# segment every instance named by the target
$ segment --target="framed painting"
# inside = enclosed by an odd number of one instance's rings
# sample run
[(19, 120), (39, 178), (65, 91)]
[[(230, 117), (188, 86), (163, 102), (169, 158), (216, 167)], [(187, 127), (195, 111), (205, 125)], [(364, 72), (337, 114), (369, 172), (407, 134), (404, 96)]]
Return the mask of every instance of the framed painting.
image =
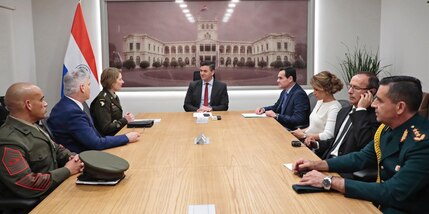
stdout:
[(216, 65), (216, 78), (227, 83), (229, 87), (234, 86), (258, 87), (263, 86), (275, 86), (279, 68), (291, 66), (296, 68), (298, 84), (306, 85), (312, 62), (308, 49), (310, 26), (309, 22), (310, 0), (288, 0), (246, 1), (240, 0), (220, 1), (133, 1), (105, 0), (105, 12), (107, 32), (108, 52), (103, 54), (109, 58), (108, 66), (121, 68), (124, 81), (124, 87), (174, 87), (187, 86), (192, 79), (194, 72), (199, 70), (199, 66), (202, 61), (209, 61)]

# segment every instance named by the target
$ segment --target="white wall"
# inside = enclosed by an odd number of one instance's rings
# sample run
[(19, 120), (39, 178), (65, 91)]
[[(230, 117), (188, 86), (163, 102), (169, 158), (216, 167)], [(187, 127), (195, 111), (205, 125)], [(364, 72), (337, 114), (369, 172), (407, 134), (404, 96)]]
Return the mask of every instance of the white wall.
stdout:
[(392, 64), (389, 70), (392, 75), (397, 75), (401, 74), (412, 75), (420, 79), (422, 82), (423, 91), (429, 91), (429, 38), (429, 4), (424, 0), (410, 0), (406, 1), (400, 0), (382, 0), (381, 23), (381, 59), (387, 64)]
[[(36, 55), (36, 68), (38, 79), (38, 84), (43, 90), (50, 109), (58, 102), (60, 96), (62, 72), (65, 53), (71, 32), (71, 28), (73, 19), (77, 4), (77, 0), (72, 1), (68, 0), (33, 0), (33, 12), (34, 36)], [(97, 42), (97, 35), (99, 38), (99, 28), (97, 15), (98, 1), (81, 1), (82, 8), (90, 38), (92, 42), (92, 47), (97, 54), (101, 48), (99, 42)], [(98, 69), (101, 69), (101, 59), (97, 64)]]
[[(379, 47), (380, 35), (380, 22), (381, 0), (316, 0), (316, 27), (315, 38), (316, 42), (315, 47), (315, 73), (326, 70), (333, 72), (342, 79), (339, 63), (343, 58), (348, 46), (352, 51), (356, 45), (357, 41), (369, 51), (377, 52)], [(345, 87), (341, 92), (335, 95), (337, 99), (348, 99)]]
[(33, 33), (32, 14), (32, 9), (31, 0), (22, 0), (18, 1), (8, 0), (0, 0), (0, 76), (0, 95), (4, 95), (11, 82), (16, 82), (23, 81), (37, 83), (37, 80), (35, 66), (35, 59)]
[[(370, 49), (376, 51), (379, 46), (383, 64), (393, 63), (390, 70), (392, 74), (410, 73), (420, 78), (426, 91), (429, 90), (427, 83), (428, 78), (425, 74), (429, 69), (429, 50), (428, 46), (429, 31), (427, 23), (429, 11), (425, 1), (417, 0), (404, 1), (400, 0), (316, 0), (319, 11), (316, 15), (316, 21), (319, 25), (317, 39), (316, 55), (318, 60), (314, 71), (329, 70), (338, 74), (338, 59), (343, 56), (345, 49), (341, 41), (353, 48), (357, 38)], [(12, 41), (11, 63), (3, 60), (0, 67), (1, 71), (0, 87), (2, 94), (11, 82), (20, 81), (27, 81), (36, 82), (44, 91), (51, 108), (59, 100), (61, 74), (64, 55), (70, 34), (71, 24), (77, 1), (61, 0), (22, 0), (18, 1), (6, 0), (0, 0), (0, 5), (4, 4), (13, 5), (17, 9), (9, 13), (12, 19), (8, 21), (0, 20), (1, 30), (9, 24), (13, 27), (11, 32), (5, 36), (3, 30), (0, 35)], [(185, 93), (184, 89), (179, 91), (167, 92), (122, 92), (120, 96), (124, 107), (133, 111), (182, 111), (183, 100)], [(230, 90), (231, 110), (253, 109), (259, 106), (270, 104), (275, 101), (278, 95), (279, 90), (255, 91)], [(83, 10), (91, 40), (98, 37), (97, 16), (98, 1), (82, 1)], [(93, 49), (100, 50), (99, 42), (92, 41)], [(0, 45), (0, 54), (8, 49)], [(12, 67), (13, 72), (3, 69)], [(102, 62), (96, 62), (100, 68)], [(343, 95), (336, 98), (343, 98), (347, 96)]]

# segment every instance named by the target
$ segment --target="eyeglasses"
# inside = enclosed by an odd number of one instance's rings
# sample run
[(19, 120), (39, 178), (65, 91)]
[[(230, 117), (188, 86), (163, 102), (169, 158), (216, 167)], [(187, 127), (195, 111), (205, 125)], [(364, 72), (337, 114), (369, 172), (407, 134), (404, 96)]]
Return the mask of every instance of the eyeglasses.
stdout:
[(371, 88), (363, 88), (356, 86), (348, 84), (347, 87), (349, 90), (352, 89), (355, 91), (369, 90)]

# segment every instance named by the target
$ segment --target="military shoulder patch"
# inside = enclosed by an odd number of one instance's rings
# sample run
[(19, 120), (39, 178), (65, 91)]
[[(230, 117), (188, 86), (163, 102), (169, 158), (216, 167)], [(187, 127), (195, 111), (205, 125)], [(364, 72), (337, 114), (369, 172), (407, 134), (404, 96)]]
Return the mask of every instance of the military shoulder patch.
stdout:
[(408, 135), (408, 129), (404, 129), (406, 130), (404, 131), (402, 136), (400, 140), (401, 143), (404, 143)]
[(105, 103), (105, 99), (99, 99), (100, 106), (103, 107), (104, 107)]
[(413, 139), (418, 142), (419, 142), (425, 139), (426, 135), (423, 133), (421, 133), (421, 131), (413, 125), (411, 127), (414, 135)]
[(27, 169), (28, 168), (28, 164), (26, 160), (24, 158), (19, 150), (14, 149), (6, 147), (4, 149), (4, 155), (2, 161), (3, 164), (8, 172), (10, 176), (12, 176), (21, 172)]

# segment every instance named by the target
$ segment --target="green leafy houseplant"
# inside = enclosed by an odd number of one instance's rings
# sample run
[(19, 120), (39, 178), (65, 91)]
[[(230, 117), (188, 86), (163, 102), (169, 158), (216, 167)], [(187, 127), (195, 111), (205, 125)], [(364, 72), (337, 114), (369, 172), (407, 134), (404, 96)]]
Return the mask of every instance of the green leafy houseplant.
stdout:
[(374, 54), (371, 52), (367, 51), (365, 47), (361, 47), (358, 42), (356, 46), (352, 52), (346, 44), (347, 51), (344, 59), (340, 61), (340, 65), (341, 71), (343, 75), (343, 80), (347, 83), (349, 83), (352, 77), (358, 72), (363, 71), (371, 72), (377, 75), (381, 72), (387, 67), (392, 66), (390, 65), (380, 66), (380, 60), (378, 55), (378, 51)]

